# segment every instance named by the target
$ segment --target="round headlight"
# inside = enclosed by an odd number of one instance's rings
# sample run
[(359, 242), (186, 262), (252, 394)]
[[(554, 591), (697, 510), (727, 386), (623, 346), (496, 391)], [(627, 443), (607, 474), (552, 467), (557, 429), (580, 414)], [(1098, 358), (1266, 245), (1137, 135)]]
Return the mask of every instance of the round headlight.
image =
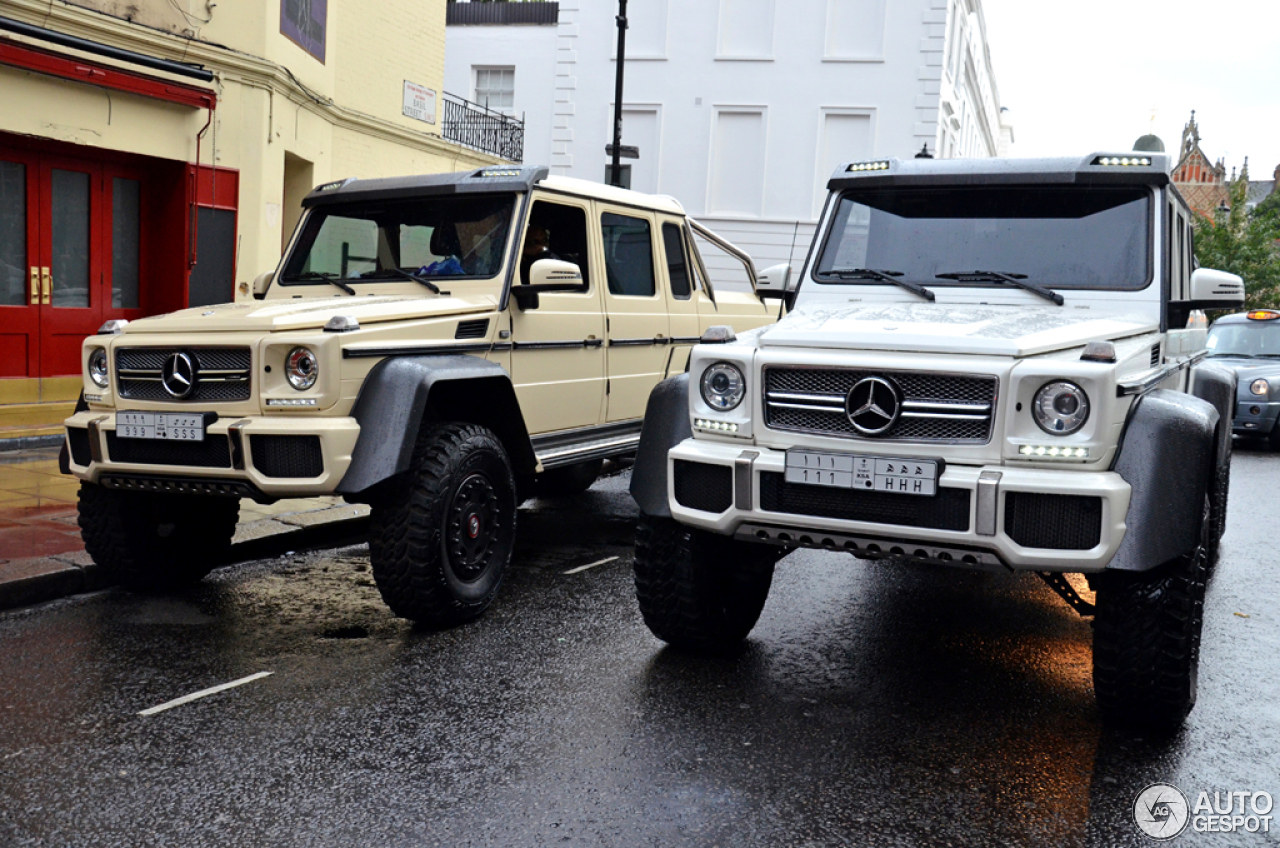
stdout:
[(1078, 385), (1064, 381), (1057, 381), (1045, 385), (1036, 393), (1032, 407), (1033, 416), (1037, 424), (1048, 433), (1055, 435), (1069, 435), (1079, 430), (1089, 418), (1089, 403), (1087, 395)]
[(88, 363), (88, 372), (91, 379), (96, 385), (105, 389), (109, 385), (108, 370), (108, 357), (105, 349), (97, 348), (91, 353)]
[(300, 391), (308, 389), (314, 385), (317, 379), (319, 366), (317, 358), (311, 350), (299, 346), (290, 351), (286, 359), (286, 377), (292, 387)]
[(1264, 396), (1268, 394), (1268, 380), (1260, 378), (1252, 382), (1250, 386), (1250, 390), (1253, 395)]
[(705, 369), (701, 379), (701, 394), (708, 406), (719, 411), (727, 411), (736, 408), (742, 401), (745, 395), (745, 378), (741, 370), (735, 365), (725, 362), (718, 362)]

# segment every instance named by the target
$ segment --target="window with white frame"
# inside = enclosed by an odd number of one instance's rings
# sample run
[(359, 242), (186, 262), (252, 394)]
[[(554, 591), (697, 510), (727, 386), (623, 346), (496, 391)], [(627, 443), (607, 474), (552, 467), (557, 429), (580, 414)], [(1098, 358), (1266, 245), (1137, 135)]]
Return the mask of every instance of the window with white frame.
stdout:
[(494, 110), (508, 112), (514, 109), (514, 79), (515, 69), (511, 67), (474, 67), (474, 102)]

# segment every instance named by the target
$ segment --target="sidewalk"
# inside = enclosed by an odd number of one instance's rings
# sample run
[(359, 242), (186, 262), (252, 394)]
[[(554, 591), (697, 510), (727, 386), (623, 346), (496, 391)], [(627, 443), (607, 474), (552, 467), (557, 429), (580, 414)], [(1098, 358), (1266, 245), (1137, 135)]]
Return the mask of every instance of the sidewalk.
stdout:
[[(79, 480), (58, 473), (58, 447), (47, 447), (0, 453), (0, 610), (32, 604), (76, 593), (104, 588), (109, 584), (85, 552), (78, 529), (76, 503)], [(369, 507), (348, 504), (335, 497), (308, 499), (291, 499), (264, 506), (248, 499), (241, 501), (240, 522), (233, 542), (232, 563), (274, 556), (286, 551), (321, 546), (362, 535)]]

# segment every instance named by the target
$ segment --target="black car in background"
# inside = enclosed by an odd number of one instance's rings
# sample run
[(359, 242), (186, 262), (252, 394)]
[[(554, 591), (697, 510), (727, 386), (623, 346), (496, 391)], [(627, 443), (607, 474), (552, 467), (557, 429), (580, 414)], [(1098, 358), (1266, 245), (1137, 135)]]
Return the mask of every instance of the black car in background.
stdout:
[(1210, 328), (1207, 344), (1210, 359), (1235, 371), (1237, 381), (1237, 402), (1232, 432), (1239, 437), (1267, 437), (1273, 449), (1280, 450), (1280, 329), (1280, 310), (1255, 310), (1219, 318)]

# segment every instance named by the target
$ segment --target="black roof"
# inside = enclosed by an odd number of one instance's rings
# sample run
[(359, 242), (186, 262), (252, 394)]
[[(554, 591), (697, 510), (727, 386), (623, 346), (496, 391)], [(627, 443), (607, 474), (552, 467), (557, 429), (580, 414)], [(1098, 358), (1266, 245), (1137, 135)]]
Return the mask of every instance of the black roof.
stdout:
[(851, 163), (839, 166), (828, 182), (829, 191), (853, 187), (948, 186), (1007, 184), (1094, 184), (1166, 186), (1170, 183), (1169, 171), (1170, 159), (1166, 154), (1125, 152), (1121, 153), (1099, 152), (1084, 157), (1030, 158), (915, 159), (888, 158)]
[(308, 208), (333, 203), (375, 199), (380, 200), (451, 194), (526, 192), (537, 182), (548, 176), (550, 170), (545, 166), (490, 166), (470, 171), (371, 179), (349, 178), (320, 185), (303, 199), (302, 206)]

